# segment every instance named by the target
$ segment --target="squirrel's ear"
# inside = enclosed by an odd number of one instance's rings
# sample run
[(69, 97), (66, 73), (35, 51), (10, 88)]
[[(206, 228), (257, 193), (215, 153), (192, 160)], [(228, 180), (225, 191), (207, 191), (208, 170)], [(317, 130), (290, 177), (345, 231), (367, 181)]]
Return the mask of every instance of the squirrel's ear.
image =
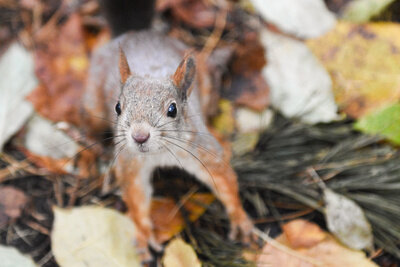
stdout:
[(193, 56), (189, 54), (184, 57), (184, 58), (181, 62), (172, 78), (173, 82), (177, 88), (181, 91), (182, 95), (183, 100), (184, 99), (189, 96), (193, 88), (192, 83), (195, 77), (196, 67), (195, 61)]
[(131, 73), (127, 60), (126, 56), (122, 48), (120, 46), (119, 48), (119, 68), (121, 80), (122, 83), (125, 83), (128, 78), (131, 74)]

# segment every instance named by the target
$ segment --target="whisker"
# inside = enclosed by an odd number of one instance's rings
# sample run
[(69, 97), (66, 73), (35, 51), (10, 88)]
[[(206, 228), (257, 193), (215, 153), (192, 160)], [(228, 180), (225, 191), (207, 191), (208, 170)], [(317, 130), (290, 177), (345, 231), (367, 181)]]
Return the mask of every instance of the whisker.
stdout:
[[(71, 140), (65, 142), (50, 146), (45, 146), (49, 149), (53, 149), (62, 146), (66, 145), (73, 142), (80, 143), (80, 141), (84, 140), (87, 136), (86, 134), (83, 134), (76, 137), (71, 137), (70, 135), (66, 134)], [(94, 137), (99, 137), (105, 134), (110, 133), (114, 133), (111, 131), (105, 131), (99, 134), (94, 135)], [(101, 140), (98, 142), (107, 141), (105, 140)], [(119, 136), (112, 136), (115, 137), (121, 137)], [(65, 132), (61, 130), (63, 133)]]
[(66, 164), (70, 162), (72, 160), (76, 159), (77, 157), (78, 156), (83, 152), (104, 141), (114, 138), (115, 137), (110, 137), (106, 138), (102, 140), (95, 142), (87, 146), (83, 149), (79, 151), (73, 156), (70, 158), (64, 163), (62, 168), (64, 168)]
[(203, 146), (194, 142), (191, 140), (175, 137), (167, 135), (163, 135), (163, 137), (173, 139), (184, 143), (188, 143), (188, 144), (193, 146), (197, 148), (199, 148), (208, 153), (217, 159), (220, 159), (220, 157), (216, 154), (210, 150)]
[(203, 166), (210, 176), (214, 184), (216, 190), (218, 194), (219, 194), (217, 186), (215, 182), (214, 178), (209, 170), (201, 160), (191, 152), (190, 151), (175, 143), (166, 139), (163, 140), (165, 141), (180, 148), (185, 151), (191, 155)]
[[(164, 114), (162, 111), (161, 114), (157, 121), (154, 125), (155, 128), (158, 128), (158, 124), (163, 116), (164, 116)], [(163, 107), (161, 106), (159, 110), (160, 111), (161, 111)]]
[(159, 128), (164, 127), (164, 126), (174, 122), (175, 122), (179, 121), (175, 119), (175, 120), (170, 121), (163, 124), (159, 126), (157, 127)]
[[(114, 155), (113, 159), (110, 163), (108, 167), (105, 176), (105, 180), (104, 178), (103, 183), (101, 191), (102, 194), (106, 194), (109, 190), (109, 188), (108, 188), (111, 176), (111, 170), (116, 160), (125, 147), (127, 143), (127, 142), (123, 144), (122, 144), (115, 155)], [(119, 142), (116, 146), (120, 143), (122, 142)]]
[(181, 167), (183, 169), (184, 169), (183, 166), (179, 160), (175, 155), (170, 149), (170, 148), (167, 147), (169, 146), (165, 146), (167, 145), (161, 143), (161, 146), (162, 144), (164, 148), (166, 148), (169, 153), (174, 157)]

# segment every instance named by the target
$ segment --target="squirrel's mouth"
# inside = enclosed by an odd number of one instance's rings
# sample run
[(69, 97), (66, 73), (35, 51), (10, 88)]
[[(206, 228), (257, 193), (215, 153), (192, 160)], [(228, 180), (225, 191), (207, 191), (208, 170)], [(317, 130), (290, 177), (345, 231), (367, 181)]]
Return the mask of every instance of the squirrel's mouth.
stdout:
[(145, 153), (149, 152), (149, 147), (145, 146), (142, 144), (140, 144), (138, 148), (139, 151), (143, 153)]

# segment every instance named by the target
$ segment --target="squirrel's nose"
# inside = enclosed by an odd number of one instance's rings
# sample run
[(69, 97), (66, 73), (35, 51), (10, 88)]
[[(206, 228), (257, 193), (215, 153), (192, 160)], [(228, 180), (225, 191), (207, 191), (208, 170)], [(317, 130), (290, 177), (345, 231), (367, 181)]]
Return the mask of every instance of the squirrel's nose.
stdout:
[(136, 143), (141, 144), (145, 143), (149, 138), (150, 137), (150, 133), (149, 133), (135, 132), (137, 133), (132, 133), (132, 137)]

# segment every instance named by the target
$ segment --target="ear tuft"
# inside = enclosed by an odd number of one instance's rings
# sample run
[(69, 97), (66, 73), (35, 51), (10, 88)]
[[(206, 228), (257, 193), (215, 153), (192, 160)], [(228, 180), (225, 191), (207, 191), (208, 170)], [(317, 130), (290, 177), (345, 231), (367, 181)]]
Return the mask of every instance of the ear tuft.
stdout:
[(184, 58), (179, 65), (175, 73), (172, 78), (173, 82), (177, 88), (181, 91), (183, 99), (188, 98), (186, 97), (190, 95), (193, 86), (191, 86), (193, 81), (195, 77), (196, 70), (196, 66), (194, 57), (190, 54), (189, 54), (184, 57)]
[(124, 84), (131, 74), (131, 73), (127, 60), (126, 56), (121, 46), (119, 48), (119, 68), (121, 80), (122, 84), (123, 82)]

